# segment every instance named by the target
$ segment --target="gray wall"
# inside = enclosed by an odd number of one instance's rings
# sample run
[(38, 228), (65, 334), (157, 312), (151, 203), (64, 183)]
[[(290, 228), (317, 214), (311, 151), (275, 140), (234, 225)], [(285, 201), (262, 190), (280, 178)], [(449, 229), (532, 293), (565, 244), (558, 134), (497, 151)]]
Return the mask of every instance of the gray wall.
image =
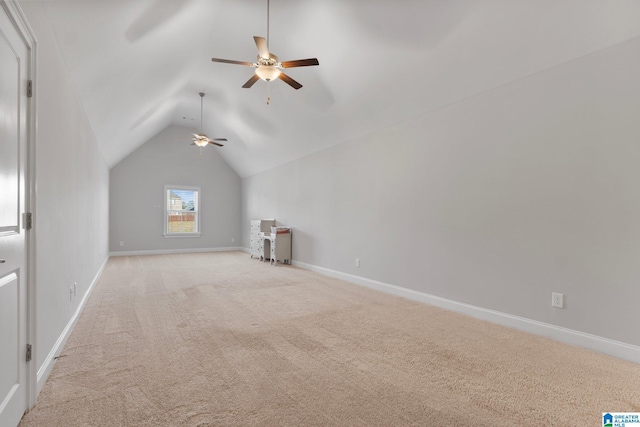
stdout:
[[(240, 179), (216, 151), (225, 148), (204, 147), (202, 160), (199, 155), (199, 148), (190, 145), (193, 129), (177, 126), (170, 126), (136, 150), (111, 169), (110, 178), (110, 251), (115, 252), (179, 250), (241, 247), (240, 216)], [(196, 186), (201, 187), (200, 203), (201, 223), (201, 238), (163, 238), (164, 198), (164, 184)], [(124, 246), (120, 246), (120, 241), (124, 241)]]
[[(36, 279), (35, 284), (37, 340), (34, 347), (38, 367), (42, 368), (46, 358), (63, 332), (108, 256), (108, 197), (109, 171), (99, 149), (53, 36), (40, 2), (24, 1), (20, 4), (37, 38), (37, 73), (35, 99), (37, 111), (36, 173), (35, 234), (36, 238), (35, 259)], [(77, 281), (77, 295), (70, 301), (69, 288)]]
[[(293, 260), (321, 267), (632, 344), (640, 345), (638, 302), (640, 298), (640, 78), (640, 40), (633, 40), (523, 79), (276, 168), (243, 179), (243, 246), (249, 247), (249, 220), (270, 217), (293, 228)], [(566, 307), (563, 311), (550, 306), (552, 291), (564, 293)], [(362, 259), (360, 269), (353, 264), (356, 258)]]

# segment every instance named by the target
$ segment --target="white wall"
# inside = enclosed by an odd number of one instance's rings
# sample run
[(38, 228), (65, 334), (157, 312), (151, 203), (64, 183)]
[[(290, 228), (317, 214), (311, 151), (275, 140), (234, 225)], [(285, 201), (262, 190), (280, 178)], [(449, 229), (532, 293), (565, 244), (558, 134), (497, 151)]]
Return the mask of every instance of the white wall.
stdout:
[[(640, 40), (632, 40), (396, 125), (259, 174), (243, 179), (243, 246), (249, 247), (249, 220), (270, 217), (293, 227), (293, 260), (397, 286), (634, 345), (640, 345), (640, 309), (640, 189)], [(564, 292), (566, 309), (551, 308), (551, 292)], [(354, 259), (361, 258), (361, 268), (354, 267)]]
[[(49, 357), (108, 256), (108, 168), (100, 152), (57, 46), (40, 2), (21, 1), (20, 4), (37, 38), (37, 78), (35, 84), (35, 99), (37, 111), (36, 176), (36, 204), (34, 229), (36, 238), (36, 330), (35, 355), (40, 373), (51, 366), (43, 366), (51, 361)], [(69, 288), (77, 281), (77, 295), (70, 301)]]
[[(203, 149), (203, 159), (199, 155), (199, 148), (191, 145), (193, 129), (179, 126), (169, 126), (136, 150), (111, 169), (110, 180), (110, 249), (113, 253), (139, 251), (170, 251), (240, 247), (241, 233), (240, 228), (241, 186), (240, 179), (216, 151), (225, 149), (209, 146)], [(164, 184), (195, 186), (200, 187), (201, 238), (163, 238), (164, 198)], [(120, 241), (124, 242), (124, 246), (120, 246)]]

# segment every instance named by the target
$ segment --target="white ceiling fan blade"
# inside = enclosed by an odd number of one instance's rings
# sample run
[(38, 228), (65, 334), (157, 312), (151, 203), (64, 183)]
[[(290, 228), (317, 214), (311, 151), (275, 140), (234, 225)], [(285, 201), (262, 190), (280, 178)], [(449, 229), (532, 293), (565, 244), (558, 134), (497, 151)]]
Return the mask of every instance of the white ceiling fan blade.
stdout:
[(256, 44), (259, 54), (260, 58), (270, 58), (270, 56), (266, 40), (265, 38), (257, 36), (254, 36), (254, 40)]

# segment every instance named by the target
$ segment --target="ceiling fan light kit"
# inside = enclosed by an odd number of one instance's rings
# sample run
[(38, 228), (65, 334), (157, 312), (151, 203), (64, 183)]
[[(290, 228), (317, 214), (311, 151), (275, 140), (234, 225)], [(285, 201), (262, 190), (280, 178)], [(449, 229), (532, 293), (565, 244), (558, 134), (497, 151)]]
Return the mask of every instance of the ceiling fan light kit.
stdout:
[(204, 147), (205, 146), (209, 143), (206, 136), (203, 135), (193, 134), (194, 136), (194, 141), (193, 139), (194, 144), (200, 147)]
[(283, 69), (290, 68), (310, 66), (315, 66), (319, 65), (319, 61), (315, 58), (287, 61), (280, 62), (277, 56), (269, 51), (268, 45), (269, 29), (269, 0), (267, 0), (267, 39), (259, 36), (254, 36), (254, 40), (258, 51), (257, 61), (254, 63), (216, 58), (210, 59), (214, 62), (224, 63), (248, 66), (255, 68), (255, 74), (241, 87), (246, 88), (252, 87), (255, 82), (260, 79), (268, 82), (272, 80), (279, 79), (286, 83), (297, 90), (303, 86), (282, 71)]
[(281, 70), (273, 66), (261, 65), (256, 68), (255, 74), (262, 80), (267, 82), (275, 79), (279, 77), (281, 73)]

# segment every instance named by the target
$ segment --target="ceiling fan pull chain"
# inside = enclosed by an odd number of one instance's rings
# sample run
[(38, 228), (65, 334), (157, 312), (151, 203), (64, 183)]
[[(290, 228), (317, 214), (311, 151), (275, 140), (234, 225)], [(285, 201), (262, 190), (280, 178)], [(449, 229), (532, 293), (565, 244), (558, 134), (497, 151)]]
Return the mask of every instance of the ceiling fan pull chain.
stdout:
[(267, 101), (266, 103), (269, 107), (270, 103), (270, 82), (267, 82)]

